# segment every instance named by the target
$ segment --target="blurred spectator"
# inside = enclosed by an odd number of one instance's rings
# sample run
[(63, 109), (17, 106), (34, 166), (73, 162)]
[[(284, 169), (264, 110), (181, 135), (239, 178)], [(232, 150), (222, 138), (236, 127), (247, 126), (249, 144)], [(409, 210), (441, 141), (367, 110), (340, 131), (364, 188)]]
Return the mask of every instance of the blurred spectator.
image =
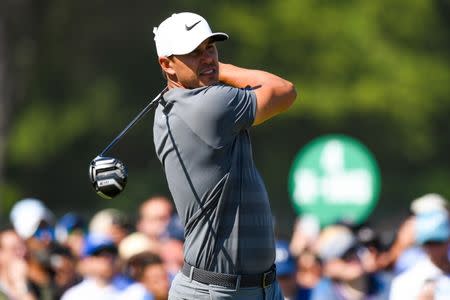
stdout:
[(81, 282), (81, 277), (76, 271), (76, 257), (72, 254), (71, 250), (62, 246), (55, 246), (50, 249), (50, 265), (53, 273), (55, 290), (54, 295), (55, 299), (60, 299), (66, 290), (75, 285)]
[(296, 220), (292, 236), (289, 247), (290, 252), (296, 258), (296, 282), (303, 294), (304, 293), (309, 294), (311, 289), (315, 286), (320, 279), (321, 275), (321, 267), (317, 258), (311, 249), (313, 249), (320, 232), (320, 225), (318, 219), (312, 215), (302, 215)]
[(139, 216), (137, 224), (138, 231), (146, 235), (156, 245), (154, 248), (159, 250), (157, 253), (161, 256), (166, 270), (168, 272), (170, 281), (174, 278), (183, 265), (184, 261), (183, 251), (184, 231), (183, 227), (179, 218), (175, 212), (173, 204), (167, 197), (161, 196), (153, 196), (141, 204), (139, 211)]
[(168, 227), (171, 221), (172, 217), (174, 213), (174, 208), (172, 202), (167, 198), (163, 196), (155, 196), (150, 198), (141, 204), (139, 211), (139, 217), (137, 225), (137, 230), (145, 234), (153, 241), (159, 241), (167, 232)]
[(68, 289), (62, 296), (61, 300), (77, 300), (81, 299), (86, 300), (106, 300), (117, 299), (120, 291), (113, 284), (114, 277), (117, 273), (117, 248), (113, 241), (108, 237), (97, 234), (89, 234), (86, 239), (84, 249), (83, 257), (80, 263), (82, 263), (83, 281)]
[(434, 300), (448, 300), (450, 295), (450, 277), (448, 273), (446, 276), (440, 276), (436, 281), (434, 288)]
[[(29, 198), (18, 201), (10, 212), (10, 219), (15, 229), (6, 229), (0, 232), (0, 299), (50, 300), (55, 299), (119, 299), (134, 300), (167, 299), (170, 282), (182, 267), (184, 234), (180, 219), (176, 216), (172, 202), (167, 197), (151, 197), (141, 205), (135, 233), (126, 214), (116, 209), (105, 209), (95, 214), (89, 225), (91, 231), (88, 235), (86, 223), (81, 216), (73, 212), (65, 214), (54, 226), (54, 215), (40, 200)], [(410, 206), (411, 215), (404, 221), (396, 232), (395, 240), (387, 247), (375, 230), (367, 224), (354, 226), (344, 222), (324, 228), (321, 233), (319, 223), (314, 216), (303, 216), (297, 220), (290, 244), (284, 241), (277, 241), (276, 248), (277, 277), (285, 299), (339, 300), (354, 299), (387, 299), (389, 291), (392, 300), (403, 299), (450, 299), (450, 234), (448, 208), (445, 198), (436, 194), (428, 194), (414, 200)], [(389, 288), (390, 274), (385, 271), (404, 272), (395, 278), (393, 287)]]
[(31, 284), (27, 278), (27, 274), (28, 270), (26, 261), (25, 260), (26, 248), (25, 243), (21, 237), (12, 229), (7, 229), (0, 231), (0, 299), (23, 300), (33, 300), (37, 299), (37, 293), (31, 289)]
[(318, 220), (315, 216), (309, 215), (303, 215), (297, 219), (292, 236), (290, 244), (290, 250), (293, 256), (298, 257), (305, 249), (312, 249), (317, 239), (320, 232), (320, 225)]
[(26, 243), (28, 251), (27, 257), (28, 269), (27, 275), (31, 282), (37, 286), (38, 290), (39, 300), (50, 300), (54, 298), (55, 290), (54, 282), (53, 281), (54, 277), (54, 273), (51, 267), (50, 258), (50, 248), (52, 245), (47, 245), (34, 238), (30, 238)]
[(127, 268), (128, 260), (132, 257), (138, 254), (145, 252), (149, 252), (158, 253), (159, 249), (159, 245), (156, 244), (152, 241), (145, 235), (139, 232), (134, 232), (126, 237), (121, 241), (119, 245), (120, 267), (123, 273), (115, 278), (114, 283), (118, 288), (125, 291), (128, 290), (134, 290), (133, 284), (135, 283), (133, 279), (129, 275), (126, 269)]
[(116, 246), (118, 246), (121, 240), (131, 232), (133, 231), (131, 223), (129, 219), (126, 214), (116, 209), (109, 208), (100, 211), (95, 214), (92, 218), (89, 224), (89, 232), (95, 234), (104, 235), (112, 239)]
[(368, 273), (374, 273), (379, 271), (378, 259), (382, 252), (385, 250), (376, 231), (372, 227), (367, 224), (363, 224), (356, 227), (354, 231), (358, 244), (364, 247), (364, 251), (360, 252), (361, 257), (360, 257), (365, 271)]
[[(442, 291), (449, 291), (450, 287), (445, 282), (450, 282), (443, 279), (450, 277), (450, 260), (449, 256), (450, 238), (450, 226), (449, 215), (446, 210), (431, 210), (416, 215), (414, 226), (415, 240), (417, 244), (421, 245), (427, 255), (426, 259), (420, 261), (413, 267), (398, 276), (393, 280), (390, 298), (391, 300), (404, 299), (417, 299), (418, 296), (426, 298), (431, 289), (438, 294)], [(439, 290), (434, 288), (437, 281), (444, 282), (440, 285)], [(432, 286), (429, 282), (433, 282)]]
[[(146, 252), (133, 256), (129, 261), (129, 271), (132, 277), (138, 282), (141, 287), (144, 287), (145, 291), (142, 300), (148, 300), (152, 299), (159, 300), (164, 300), (168, 299), (169, 283), (168, 275), (159, 256), (150, 252)], [(127, 297), (122, 299), (132, 299)]]
[[(395, 272), (400, 272), (404, 270), (409, 268), (411, 263), (414, 264), (419, 257), (422, 250), (416, 251), (418, 249), (414, 249), (414, 232), (415, 216), (409, 216), (399, 227), (394, 241), (389, 249), (383, 253), (379, 255), (377, 262), (378, 269), (391, 269), (393, 268)], [(402, 256), (412, 254), (414, 256), (407, 260), (403, 260)], [(396, 265), (398, 261), (401, 261), (403, 265), (402, 266)], [(411, 250), (414, 252), (407, 253)]]
[(183, 242), (177, 239), (170, 239), (170, 238), (162, 241), (161, 247), (160, 256), (163, 262), (165, 268), (169, 275), (170, 283), (175, 276), (181, 269), (183, 265), (184, 261), (183, 246)]
[[(445, 199), (440, 195), (434, 193), (430, 193), (413, 200), (410, 206), (410, 210), (412, 217), (410, 217), (408, 221), (411, 228), (409, 231), (409, 247), (406, 247), (396, 258), (394, 266), (394, 273), (399, 274), (413, 266), (419, 261), (427, 257), (423, 249), (415, 241), (413, 228), (415, 223), (414, 216), (420, 214), (435, 211), (445, 211), (448, 209), (448, 205)], [(405, 235), (404, 231), (398, 234)]]
[(184, 234), (184, 230), (183, 226), (179, 217), (176, 213), (173, 213), (169, 223), (164, 234), (163, 233), (162, 239), (175, 239), (183, 242), (183, 244), (185, 239)]
[(364, 251), (357, 242), (356, 238), (348, 227), (341, 225), (334, 225), (324, 229), (320, 235), (317, 244), (317, 253), (323, 264), (323, 271), (325, 278), (322, 279), (312, 291), (311, 299), (316, 300), (330, 300), (337, 299), (341, 300), (354, 299), (387, 299), (389, 288), (387, 284), (381, 277), (376, 274), (368, 274), (365, 270), (360, 258), (361, 251)]
[(139, 232), (135, 232), (130, 234), (121, 241), (118, 248), (120, 257), (123, 261), (127, 261), (131, 257), (135, 255), (139, 254), (143, 252), (148, 252), (159, 253), (158, 245), (151, 241), (145, 234)]
[(158, 245), (151, 241), (149, 237), (142, 233), (138, 232), (134, 232), (123, 239), (119, 245), (119, 253), (121, 260), (124, 265), (124, 273), (133, 281), (130, 285), (126, 287), (121, 294), (121, 299), (132, 300), (142, 300), (149, 296), (145, 288), (142, 283), (138, 282), (132, 275), (130, 271), (130, 259), (142, 253), (158, 253), (159, 251)]
[(32, 198), (26, 198), (15, 203), (10, 213), (10, 219), (16, 232), (25, 240), (32, 238), (34, 238), (48, 245), (54, 240), (54, 230), (53, 225), (54, 221), (54, 217), (50, 210), (43, 204), (41, 200)]
[(284, 241), (276, 241), (276, 259), (275, 261), (277, 278), (285, 300), (305, 300), (309, 299), (310, 294), (310, 290), (300, 289), (297, 284), (296, 279), (296, 263), (294, 258), (291, 254), (289, 248), (289, 244)]
[(301, 290), (306, 294), (310, 294), (310, 290), (315, 287), (320, 280), (322, 275), (322, 268), (318, 257), (312, 250), (307, 248), (296, 258), (297, 271), (296, 276), (296, 281)]
[(64, 246), (69, 248), (72, 253), (76, 257), (80, 257), (82, 254), (84, 243), (84, 238), (86, 234), (87, 230), (87, 226), (85, 221), (82, 217), (77, 214), (71, 212), (64, 215), (59, 219), (55, 227), (55, 235), (56, 239), (60, 245)]
[(416, 215), (430, 212), (439, 211), (448, 211), (448, 204), (446, 200), (440, 194), (430, 193), (413, 200), (410, 206), (410, 210), (413, 215)]
[(436, 286), (436, 282), (433, 280), (427, 280), (421, 288), (417, 296), (417, 300), (435, 300), (434, 293)]
[(389, 250), (378, 256), (377, 264), (379, 269), (393, 268), (395, 274), (401, 273), (413, 266), (419, 261), (427, 257), (426, 256), (422, 248), (415, 243), (415, 216), (423, 213), (435, 211), (448, 211), (448, 205), (446, 200), (440, 195), (431, 193), (420, 197), (412, 201), (409, 209), (410, 211), (410, 216), (402, 223), (397, 232), (396, 238)]
[(55, 241), (54, 230), (54, 215), (44, 204), (41, 200), (33, 198), (25, 198), (15, 203), (10, 213), (10, 219), (16, 231), (25, 241), (27, 249), (27, 276), (32, 283), (37, 286), (39, 299), (53, 299), (54, 288), (53, 281), (53, 274), (50, 266), (49, 257), (49, 249)]

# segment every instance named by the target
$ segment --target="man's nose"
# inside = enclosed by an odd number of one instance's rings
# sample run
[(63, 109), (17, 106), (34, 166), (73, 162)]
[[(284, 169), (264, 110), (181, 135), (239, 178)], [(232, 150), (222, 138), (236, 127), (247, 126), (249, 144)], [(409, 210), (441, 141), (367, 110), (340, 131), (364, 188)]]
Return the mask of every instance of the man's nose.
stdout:
[(209, 63), (212, 62), (214, 59), (214, 53), (213, 55), (212, 51), (206, 50), (204, 51), (203, 52), (201, 58), (203, 63), (204, 62)]

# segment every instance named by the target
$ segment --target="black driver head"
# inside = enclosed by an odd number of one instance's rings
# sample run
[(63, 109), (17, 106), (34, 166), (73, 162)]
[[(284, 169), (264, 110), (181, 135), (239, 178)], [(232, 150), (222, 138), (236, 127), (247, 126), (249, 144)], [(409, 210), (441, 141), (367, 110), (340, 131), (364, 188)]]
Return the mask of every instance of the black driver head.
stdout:
[(113, 198), (123, 191), (126, 185), (127, 181), (127, 170), (124, 164), (120, 160), (111, 157), (107, 157), (97, 156), (90, 164), (89, 171), (89, 175), (91, 183), (92, 183), (97, 194), (104, 198), (109, 199)]

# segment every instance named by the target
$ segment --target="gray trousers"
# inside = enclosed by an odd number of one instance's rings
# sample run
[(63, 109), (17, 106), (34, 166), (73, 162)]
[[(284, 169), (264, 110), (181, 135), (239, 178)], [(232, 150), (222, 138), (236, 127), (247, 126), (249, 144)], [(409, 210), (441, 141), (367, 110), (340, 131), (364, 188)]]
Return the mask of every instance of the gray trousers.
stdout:
[(283, 300), (284, 298), (277, 281), (275, 281), (269, 286), (265, 288), (257, 287), (232, 289), (220, 286), (204, 284), (190, 279), (190, 278), (179, 272), (175, 277), (172, 283), (169, 293), (169, 300), (227, 300), (231, 299), (242, 300)]

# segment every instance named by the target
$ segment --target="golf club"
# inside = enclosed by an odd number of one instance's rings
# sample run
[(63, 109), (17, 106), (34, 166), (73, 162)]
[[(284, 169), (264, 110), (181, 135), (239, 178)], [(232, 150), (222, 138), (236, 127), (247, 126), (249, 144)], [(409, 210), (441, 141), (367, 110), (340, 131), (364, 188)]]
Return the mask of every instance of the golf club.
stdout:
[(146, 105), (143, 109), (113, 140), (101, 153), (92, 160), (89, 166), (89, 178), (97, 194), (106, 199), (112, 199), (124, 190), (127, 182), (127, 168), (120, 160), (112, 157), (106, 157), (105, 155), (127, 132), (151, 110), (157, 106), (162, 96), (167, 90), (166, 88), (158, 94), (155, 98)]

